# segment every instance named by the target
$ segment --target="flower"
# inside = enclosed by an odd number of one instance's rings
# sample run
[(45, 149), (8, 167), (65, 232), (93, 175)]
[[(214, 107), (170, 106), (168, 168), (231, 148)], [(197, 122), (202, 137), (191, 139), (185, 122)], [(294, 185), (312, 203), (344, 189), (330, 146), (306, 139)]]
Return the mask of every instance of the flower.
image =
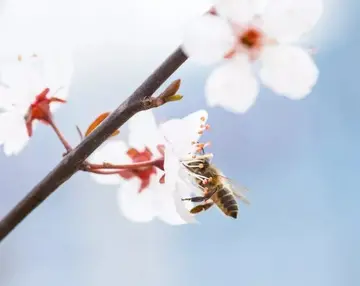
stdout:
[(212, 13), (207, 14), (191, 25), (185, 36), (183, 46), (185, 53), (195, 60), (204, 64), (211, 64), (225, 59), (225, 63), (214, 70), (207, 80), (205, 90), (207, 101), (210, 106), (220, 106), (232, 112), (246, 112), (255, 101), (259, 90), (259, 85), (252, 71), (253, 65), (258, 59), (261, 65), (259, 75), (262, 83), (277, 93), (292, 99), (301, 99), (310, 93), (317, 80), (319, 72), (308, 51), (295, 44), (301, 36), (309, 32), (315, 25), (321, 16), (323, 8), (322, 0), (278, 0), (274, 1), (260, 0), (220, 0), (215, 7), (216, 15)]
[[(210, 127), (206, 123), (209, 114), (204, 110), (200, 110), (180, 119), (172, 119), (160, 125), (160, 131), (165, 140), (164, 159), (165, 183), (175, 191), (173, 195), (177, 212), (187, 220), (195, 220), (193, 215), (188, 211), (194, 207), (194, 204), (189, 201), (183, 201), (180, 199), (191, 197), (195, 195), (199, 196), (203, 195), (201, 191), (194, 183), (194, 173), (190, 173), (184, 164), (190, 164), (197, 161), (197, 153), (202, 149), (206, 147), (210, 143), (199, 143), (199, 140), (205, 130), (206, 130)], [(212, 153), (206, 155), (212, 157)]]
[(34, 55), (23, 58), (22, 56), (18, 56), (11, 62), (5, 62), (1, 67), (0, 74), (1, 78), (0, 85), (0, 145), (3, 145), (4, 153), (8, 156), (18, 154), (25, 146), (35, 127), (34, 120), (39, 120), (44, 123), (51, 123), (52, 113), (58, 105), (53, 103), (63, 103), (68, 94), (68, 89), (73, 69), (71, 57), (67, 55)]
[[(120, 185), (118, 195), (118, 203), (122, 212), (127, 219), (137, 222), (149, 222), (156, 217), (166, 223), (176, 225), (195, 222), (194, 218), (189, 212), (180, 198), (189, 196), (196, 190), (194, 186), (188, 184), (180, 178), (180, 163), (172, 152), (177, 155), (189, 155), (194, 148), (192, 142), (200, 138), (199, 127), (202, 117), (207, 116), (206, 112), (202, 111), (194, 113), (182, 119), (174, 119), (167, 122), (158, 127), (151, 111), (143, 111), (133, 116), (129, 121), (129, 147), (125, 142), (118, 140), (111, 140), (106, 142), (90, 157), (89, 162), (120, 164), (127, 164), (151, 161), (153, 163), (138, 169), (126, 169), (108, 175), (100, 174), (91, 174), (98, 183), (105, 184)], [(192, 203), (185, 203), (190, 207)], [(165, 177), (161, 170), (165, 171)]]

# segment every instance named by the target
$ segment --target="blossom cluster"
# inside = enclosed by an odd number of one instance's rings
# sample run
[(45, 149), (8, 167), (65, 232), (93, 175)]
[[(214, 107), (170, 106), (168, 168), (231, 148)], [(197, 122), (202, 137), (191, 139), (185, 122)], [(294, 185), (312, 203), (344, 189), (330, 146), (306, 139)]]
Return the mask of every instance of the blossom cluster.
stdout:
[[(189, 29), (185, 31), (182, 49), (193, 60), (202, 64), (211, 65), (217, 64), (205, 83), (204, 92), (209, 106), (220, 106), (231, 112), (244, 113), (254, 104), (260, 90), (259, 81), (276, 93), (292, 99), (302, 99), (309, 94), (316, 83), (319, 75), (318, 69), (309, 50), (299, 44), (301, 38), (312, 30), (318, 21), (323, 11), (323, 0), (219, 0), (214, 4), (213, 8), (191, 24)], [(127, 142), (119, 140), (114, 136), (106, 141), (85, 163), (83, 170), (89, 172), (95, 181), (100, 184), (115, 185), (118, 190), (118, 204), (124, 216), (133, 221), (140, 222), (147, 222), (156, 218), (173, 225), (196, 222), (194, 215), (191, 211), (194, 207), (192, 200), (182, 200), (183, 198), (206, 197), (207, 188), (194, 184), (194, 180), (188, 178), (195, 175), (187, 169), (185, 162), (199, 162), (198, 154), (206, 145), (199, 142), (201, 136), (207, 128), (208, 113), (204, 110), (195, 111), (181, 119), (173, 119), (161, 124), (157, 124), (151, 109), (137, 114), (128, 121), (129, 133)], [(44, 123), (53, 129), (68, 152), (71, 148), (53, 121), (53, 113), (62, 104), (66, 102), (73, 74), (74, 67), (71, 53), (64, 50), (45, 49), (27, 50), (16, 53), (7, 51), (2, 52), (0, 47), (0, 144), (7, 156), (20, 154), (33, 134), (38, 122)], [(85, 135), (86, 136), (107, 117), (103, 113)], [(170, 101), (180, 100), (180, 96), (174, 94)]]

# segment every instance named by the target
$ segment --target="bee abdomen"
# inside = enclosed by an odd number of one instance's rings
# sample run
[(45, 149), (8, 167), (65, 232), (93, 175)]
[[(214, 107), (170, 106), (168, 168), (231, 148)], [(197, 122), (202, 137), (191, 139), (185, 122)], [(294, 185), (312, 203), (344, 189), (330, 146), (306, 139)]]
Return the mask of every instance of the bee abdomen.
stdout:
[(216, 198), (213, 199), (214, 201), (223, 212), (225, 215), (230, 216), (236, 219), (238, 214), (238, 205), (234, 196), (231, 192), (225, 189), (221, 189), (223, 190), (219, 190), (216, 194)]

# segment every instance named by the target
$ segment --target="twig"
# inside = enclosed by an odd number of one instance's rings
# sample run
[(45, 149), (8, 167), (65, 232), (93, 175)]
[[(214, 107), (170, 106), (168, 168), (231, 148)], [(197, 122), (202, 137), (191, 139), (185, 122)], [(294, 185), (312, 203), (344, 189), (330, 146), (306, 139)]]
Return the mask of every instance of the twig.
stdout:
[(65, 182), (80, 169), (83, 163), (90, 154), (97, 148), (116, 130), (120, 127), (136, 113), (143, 110), (153, 107), (146, 101), (188, 58), (179, 47), (135, 90), (133, 94), (120, 105), (115, 111), (110, 114), (108, 118), (87, 137), (74, 149), (68, 153), (58, 165), (42, 180), (31, 190), (29, 194), (16, 205), (0, 222), (0, 242), (28, 215), (38, 206), (61, 185)]
[(83, 136), (82, 132), (78, 126), (76, 126), (77, 131), (81, 140), (83, 140), (84, 136)]
[(102, 170), (88, 169), (90, 170), (86, 170), (86, 172), (97, 174), (104, 175), (115, 175), (120, 173), (122, 171), (118, 170), (114, 170), (110, 171), (106, 170)]
[(54, 121), (51, 118), (48, 123), (52, 128), (65, 148), (67, 152), (69, 152), (73, 149), (72, 148), (60, 131), (57, 127)]
[(86, 167), (93, 170), (94, 169), (137, 169), (152, 166), (160, 166), (163, 164), (164, 160), (163, 158), (158, 158), (160, 159), (155, 159), (147, 161), (131, 163), (132, 164), (127, 164), (117, 165), (109, 163), (98, 164), (86, 163), (85, 164)]

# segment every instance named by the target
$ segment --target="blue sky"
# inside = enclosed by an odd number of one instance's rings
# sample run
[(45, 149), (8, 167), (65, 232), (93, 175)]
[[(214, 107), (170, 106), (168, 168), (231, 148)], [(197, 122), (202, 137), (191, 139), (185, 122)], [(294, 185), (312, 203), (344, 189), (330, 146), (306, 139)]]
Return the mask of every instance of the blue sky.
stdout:
[[(241, 207), (239, 220), (227, 219), (215, 208), (198, 217), (202, 224), (173, 227), (155, 221), (148, 224), (133, 224), (122, 217), (115, 203), (116, 188), (96, 185), (87, 174), (78, 173), (26, 219), (0, 246), (0, 285), (8, 286), (85, 285), (199, 285), (294, 286), (301, 285), (332, 286), (339, 285), (354, 286), (360, 283), (358, 268), (360, 261), (359, 200), (360, 134), (358, 130), (360, 98), (358, 91), (358, 75), (360, 40), (357, 28), (360, 4), (353, 0), (342, 1), (341, 9), (330, 11), (335, 23), (324, 30), (329, 35), (324, 41), (314, 42), (320, 49), (315, 58), (320, 70), (319, 81), (312, 94), (304, 101), (290, 101), (263, 89), (254, 107), (246, 115), (236, 115), (217, 108), (208, 108), (211, 130), (206, 136), (212, 143), (211, 151), (215, 154), (215, 162), (226, 175), (250, 188), (249, 197), (253, 205)], [(119, 44), (94, 45), (77, 51), (75, 59), (76, 71), (69, 101), (56, 115), (60, 127), (74, 145), (78, 139), (74, 125), (78, 124), (85, 128), (95, 115), (114, 108), (129, 94), (164, 56), (166, 49), (147, 58), (146, 52), (131, 62)], [(62, 148), (48, 128), (39, 127), (28, 147), (19, 156), (8, 158), (0, 154), (0, 217), (5, 214), (60, 160)], [(172, 78), (182, 78), (181, 90), (185, 97), (180, 103), (170, 104), (154, 111), (159, 121), (172, 117), (179, 117), (206, 106), (203, 94), (203, 84), (210, 70), (188, 62)], [(335, 29), (340, 25), (337, 17), (347, 20), (341, 29)]]

